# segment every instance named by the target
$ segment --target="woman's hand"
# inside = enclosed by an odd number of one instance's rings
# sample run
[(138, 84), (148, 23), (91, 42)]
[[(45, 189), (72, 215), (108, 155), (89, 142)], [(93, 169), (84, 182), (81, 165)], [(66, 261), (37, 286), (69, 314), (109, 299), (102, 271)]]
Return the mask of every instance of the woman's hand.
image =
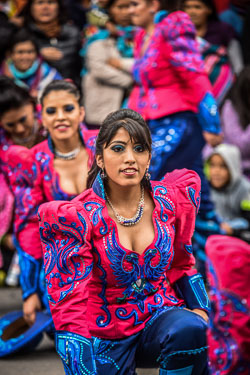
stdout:
[(106, 61), (107, 63), (107, 64), (117, 69), (121, 69), (121, 63), (119, 59), (117, 58), (110, 58)]
[(58, 48), (54, 47), (45, 47), (40, 50), (40, 53), (44, 59), (49, 60), (56, 61), (61, 59), (62, 57), (63, 59), (63, 54)]
[(223, 221), (220, 225), (220, 227), (225, 233), (225, 234), (229, 235), (233, 235), (233, 230), (228, 223), (224, 222)]
[(109, 31), (111, 35), (116, 36), (118, 36), (119, 32), (118, 34), (118, 29), (116, 27), (111, 21), (107, 21), (105, 26), (108, 31)]
[(203, 310), (199, 309), (193, 309), (193, 310), (185, 308), (185, 310), (186, 310), (190, 311), (199, 315), (207, 322), (208, 322), (209, 318), (207, 313)]
[(221, 134), (216, 134), (205, 131), (203, 131), (203, 136), (207, 144), (208, 143), (210, 146), (214, 147), (222, 143), (223, 139), (223, 135)]
[(24, 301), (23, 306), (23, 316), (28, 325), (30, 325), (30, 326), (34, 324), (36, 317), (36, 311), (40, 311), (42, 307), (41, 308), (41, 303), (38, 294), (35, 294), (37, 293), (31, 295)]
[(15, 246), (14, 246), (12, 234), (8, 233), (9, 234), (4, 235), (2, 239), (1, 244), (2, 245), (6, 247), (10, 250), (13, 251), (15, 250)]

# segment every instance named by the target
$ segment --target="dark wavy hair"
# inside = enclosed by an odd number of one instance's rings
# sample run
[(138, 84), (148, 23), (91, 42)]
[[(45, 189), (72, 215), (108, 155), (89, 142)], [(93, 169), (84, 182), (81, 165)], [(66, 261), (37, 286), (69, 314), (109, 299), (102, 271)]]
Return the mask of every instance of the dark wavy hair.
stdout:
[(7, 112), (11, 110), (19, 109), (20, 108), (27, 104), (31, 103), (34, 107), (35, 110), (35, 105), (36, 105), (35, 101), (30, 95), (27, 89), (17, 86), (14, 81), (10, 78), (5, 76), (1, 76), (0, 79), (0, 117), (1, 117)]
[[(116, 111), (109, 114), (105, 119), (102, 124), (98, 135), (96, 141), (96, 155), (103, 155), (103, 149), (108, 147), (108, 146), (117, 132), (120, 128), (124, 128), (128, 133), (130, 137), (133, 141), (138, 142), (144, 146), (147, 151), (151, 154), (152, 146), (152, 141), (150, 131), (147, 124), (140, 114), (130, 109), (121, 109)], [(87, 188), (91, 187), (97, 175), (101, 169), (100, 169), (95, 160), (88, 174), (87, 184)], [(142, 182), (146, 188), (149, 183), (144, 178)]]
[(226, 97), (224, 103), (226, 99), (230, 99), (238, 115), (240, 120), (240, 124), (243, 129), (246, 129), (250, 123), (250, 64), (242, 70), (236, 80)]
[[(165, 10), (171, 12), (172, 12), (180, 10), (181, 6), (181, 0), (158, 0), (160, 4), (160, 10)], [(150, 2), (152, 0), (147, 0), (147, 2)]]
[(28, 42), (28, 41), (32, 43), (34, 47), (37, 54), (38, 56), (39, 54), (39, 50), (38, 45), (35, 38), (25, 29), (20, 29), (14, 34), (10, 40), (9, 51), (12, 52), (17, 44), (21, 43)]
[[(213, 0), (197, 0), (207, 6), (211, 11), (211, 13), (208, 18), (210, 21), (213, 20), (218, 20), (218, 16), (215, 4)], [(182, 0), (182, 8), (184, 7), (185, 3), (188, 0)]]
[(81, 94), (76, 85), (70, 80), (54, 80), (45, 87), (39, 99), (40, 104), (43, 106), (43, 103), (44, 99), (50, 92), (55, 91), (65, 91), (75, 96), (80, 106), (82, 102)]
[[(32, 12), (31, 8), (33, 4), (34, 0), (28, 0), (26, 5), (24, 7), (20, 13), (20, 16), (24, 17), (24, 26), (28, 28), (30, 23), (34, 23), (35, 22), (32, 16)], [(58, 6), (58, 20), (60, 25), (63, 25), (68, 20), (65, 6), (63, 0), (57, 0)]]

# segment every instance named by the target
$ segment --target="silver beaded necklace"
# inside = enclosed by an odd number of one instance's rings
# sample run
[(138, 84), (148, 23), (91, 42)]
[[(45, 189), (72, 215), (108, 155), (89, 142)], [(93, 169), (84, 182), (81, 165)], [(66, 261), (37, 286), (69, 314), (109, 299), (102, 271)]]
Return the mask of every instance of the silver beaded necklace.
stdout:
[(143, 213), (145, 204), (144, 197), (144, 188), (142, 185), (141, 194), (141, 198), (140, 198), (136, 213), (132, 218), (126, 218), (118, 214), (118, 213), (111, 202), (107, 194), (105, 192), (107, 201), (111, 208), (117, 220), (121, 225), (126, 226), (130, 226), (135, 225), (141, 220)]
[(55, 149), (54, 152), (55, 156), (58, 158), (65, 160), (71, 160), (76, 158), (80, 151), (80, 146), (78, 146), (78, 147), (71, 151), (67, 153), (63, 153)]

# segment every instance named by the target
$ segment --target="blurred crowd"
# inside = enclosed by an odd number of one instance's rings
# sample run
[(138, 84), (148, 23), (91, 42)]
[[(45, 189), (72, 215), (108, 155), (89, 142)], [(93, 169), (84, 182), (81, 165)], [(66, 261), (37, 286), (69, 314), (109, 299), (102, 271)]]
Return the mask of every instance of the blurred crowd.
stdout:
[[(154, 60), (154, 51), (150, 46), (151, 41), (150, 27), (143, 36), (143, 45), (139, 45), (138, 26), (143, 27), (144, 10), (139, 10), (142, 0), (8, 0), (0, 2), (0, 209), (0, 285), (15, 286), (19, 284), (20, 270), (16, 247), (15, 226), (22, 215), (31, 216), (30, 190), (25, 190), (27, 195), (23, 204), (30, 211), (20, 210), (17, 221), (14, 214), (17, 200), (25, 193), (22, 189), (29, 178), (30, 169), (25, 167), (28, 157), (24, 155), (17, 164), (20, 155), (8, 152), (15, 144), (34, 151), (34, 146), (40, 151), (31, 153), (37, 163), (42, 160), (44, 149), (37, 146), (48, 137), (53, 140), (53, 133), (50, 127), (48, 116), (64, 99), (56, 96), (55, 91), (71, 93), (84, 108), (85, 115), (78, 114), (77, 122), (82, 124), (81, 137), (85, 139), (86, 153), (91, 147), (86, 140), (92, 138), (88, 134), (96, 134), (105, 117), (111, 112), (128, 106), (139, 111), (145, 104), (136, 97), (136, 88), (141, 96), (142, 90), (150, 90), (149, 80), (156, 80), (155, 71), (161, 79), (167, 71)], [(194, 249), (200, 271), (205, 274), (203, 267), (206, 262), (205, 247), (210, 259), (207, 263), (212, 292), (222, 287), (214, 282), (212, 269), (218, 273), (228, 267), (228, 272), (240, 252), (248, 251), (248, 259), (238, 265), (237, 272), (244, 266), (247, 271), (241, 275), (249, 275), (250, 263), (249, 245), (250, 241), (250, 17), (250, 0), (181, 0), (180, 7), (190, 18), (195, 35), (195, 45), (187, 38), (190, 50), (195, 49), (203, 61), (203, 69), (210, 82), (212, 94), (216, 101), (220, 118), (220, 129), (212, 129), (212, 125), (203, 128), (203, 135), (206, 142), (192, 145), (201, 148), (202, 166), (213, 208), (200, 207), (208, 213), (198, 218)], [(186, 167), (185, 163), (173, 164), (171, 157), (177, 154), (174, 139), (176, 121), (168, 117), (160, 129), (154, 116), (148, 108), (145, 117), (155, 138), (153, 142), (161, 161), (156, 158), (157, 172), (154, 177), (154, 163), (151, 172), (154, 178), (162, 177), (172, 167)], [(177, 115), (191, 108), (179, 102), (177, 96), (185, 93), (181, 83), (176, 96), (164, 96), (164, 111), (160, 113), (160, 95), (157, 103), (160, 117)], [(64, 191), (71, 191), (71, 198), (84, 189), (85, 185), (75, 190), (70, 186), (58, 187), (58, 178), (55, 177), (56, 195), (50, 194), (48, 200), (70, 198)], [(227, 264), (216, 258), (217, 251), (226, 251), (228, 235), (236, 241)], [(250, 309), (249, 277), (244, 279), (237, 293), (248, 290), (244, 297)], [(53, 175), (53, 166), (43, 161), (39, 171), (46, 182), (46, 173)], [(147, 66), (148, 82), (143, 82), (142, 76), (137, 80), (141, 73), (141, 66), (136, 64), (146, 56), (142, 65)], [(169, 54), (177, 67), (181, 58), (185, 63), (189, 58), (185, 53), (185, 43), (183, 38), (184, 56)], [(163, 139), (170, 140), (167, 160), (161, 152)], [(191, 152), (178, 140), (178, 154), (182, 153), (185, 158)], [(186, 95), (198, 97), (198, 84)], [(11, 173), (17, 178), (16, 170), (21, 168), (18, 184), (11, 177)], [(248, 337), (245, 352), (249, 357), (250, 343)], [(63, 177), (59, 163), (56, 168), (58, 176)], [(39, 193), (43, 198), (47, 193), (45, 186)], [(198, 63), (190, 60), (198, 73)], [(200, 157), (198, 150), (191, 165)], [(218, 235), (217, 239), (207, 240), (210, 235)], [(195, 132), (190, 138), (190, 145), (196, 136)], [(175, 51), (174, 36), (171, 48)], [(161, 80), (160, 85), (167, 85), (166, 81)], [(215, 293), (211, 299), (216, 303)], [(170, 113), (165, 108), (174, 108)], [(158, 174), (160, 162), (163, 166)], [(170, 167), (165, 169), (164, 163)], [(177, 101), (180, 107), (175, 107)]]

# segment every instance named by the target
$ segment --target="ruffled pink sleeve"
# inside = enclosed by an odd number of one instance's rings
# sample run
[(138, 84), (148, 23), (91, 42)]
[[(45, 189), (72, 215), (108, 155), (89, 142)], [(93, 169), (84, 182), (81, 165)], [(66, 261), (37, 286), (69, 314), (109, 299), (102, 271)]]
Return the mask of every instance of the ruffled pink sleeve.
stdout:
[(197, 104), (199, 103), (207, 92), (212, 92), (212, 88), (207, 75), (204, 69), (204, 65), (196, 40), (196, 35), (195, 28), (189, 16), (183, 12), (178, 11), (170, 14), (166, 19), (166, 24), (162, 26), (163, 33), (166, 39), (167, 45), (169, 45), (171, 49), (168, 53), (168, 57), (172, 66), (175, 68), (175, 74), (180, 77), (186, 90), (190, 89), (190, 93), (192, 100), (196, 97)]
[(194, 275), (197, 271), (194, 267), (195, 263), (195, 259), (192, 252), (192, 238), (195, 227), (196, 214), (198, 213), (200, 202), (200, 193), (201, 185), (199, 176), (193, 171), (185, 169), (180, 170), (175, 170), (174, 172), (167, 174), (164, 180), (168, 184), (172, 186), (174, 191), (176, 204), (175, 240), (174, 241), (174, 259), (171, 268), (168, 272), (168, 278), (171, 284), (173, 284), (182, 277)]
[(52, 315), (56, 331), (65, 331), (72, 332), (90, 338), (86, 317), (88, 292), (86, 287), (92, 271), (93, 263), (93, 259), (90, 242), (91, 226), (90, 222), (80, 204), (71, 202), (56, 201), (41, 205), (39, 209), (39, 217), (40, 235), (42, 243), (47, 291)]

